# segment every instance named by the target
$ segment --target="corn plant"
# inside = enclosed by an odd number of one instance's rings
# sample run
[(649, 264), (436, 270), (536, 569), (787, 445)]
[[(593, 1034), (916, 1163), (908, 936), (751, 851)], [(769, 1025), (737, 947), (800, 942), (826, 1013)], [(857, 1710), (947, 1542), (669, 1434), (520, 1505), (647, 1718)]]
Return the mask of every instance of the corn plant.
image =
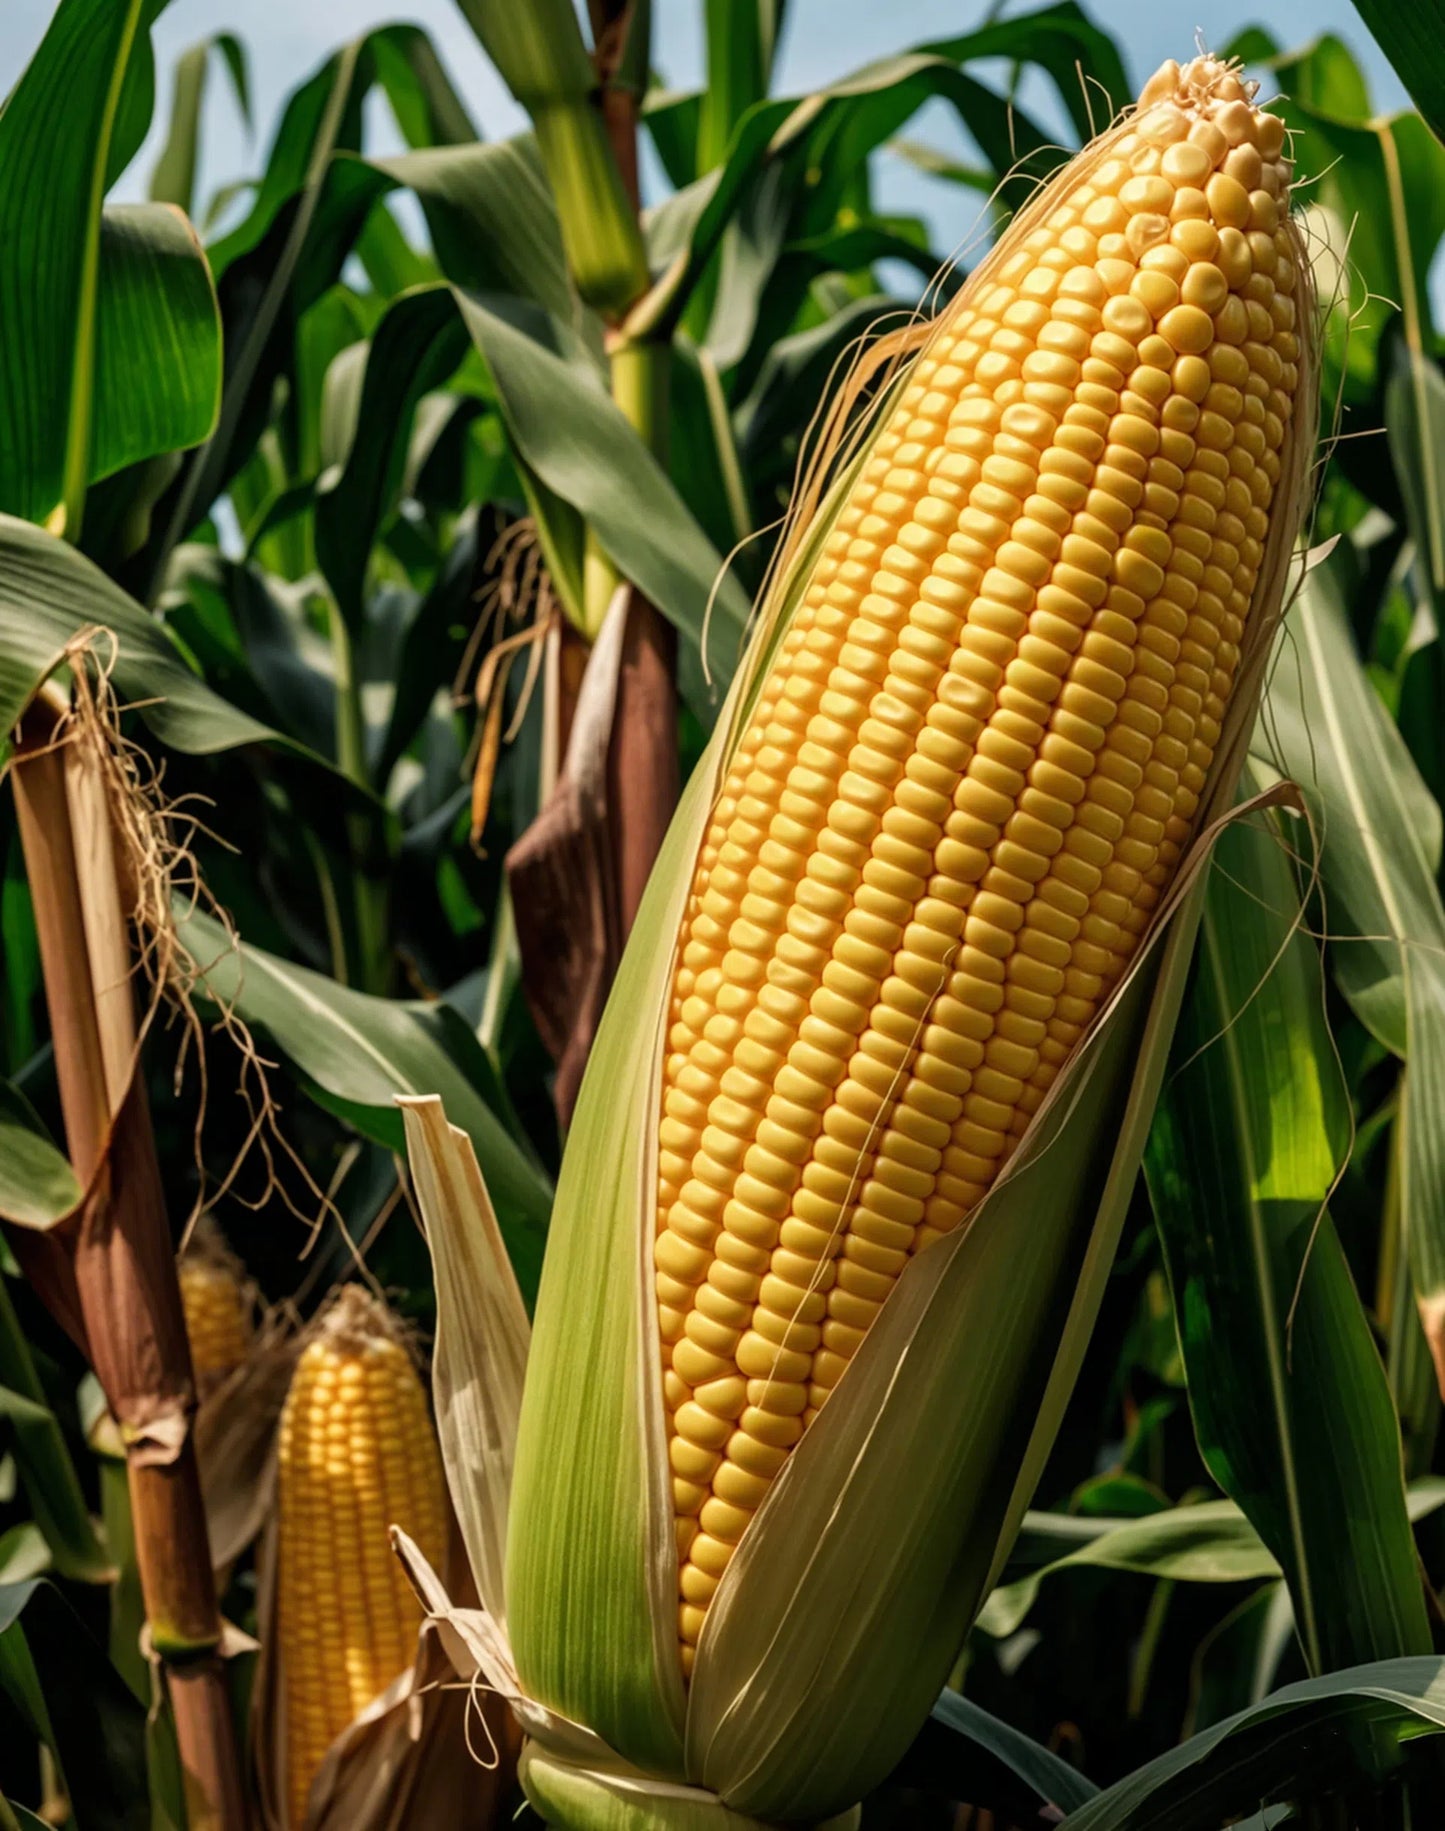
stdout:
[[(531, 129), (492, 139), (419, 28), (384, 26), (340, 48), (287, 99), (253, 183), (201, 200), (198, 152), (221, 71), (247, 100), (242, 40), (201, 42), (158, 83), (148, 5), (65, 0), (0, 114), (0, 217), (7, 227), (0, 442), (0, 959), (0, 1822), (355, 1822), (758, 1823), (1181, 1825), (1427, 1823), (1438, 1813), (1441, 1269), (1440, 375), (1428, 275), (1445, 223), (1438, 45), (1410, 11), (1361, 5), (1421, 112), (1379, 116), (1348, 46), (1242, 33), (1207, 80), (1167, 71), (1102, 147), (1066, 162), (1139, 93), (1127, 53), (1073, 0), (994, 15), (792, 96), (780, 52), (805, 16), (772, 0), (700, 7), (704, 88), (668, 89), (661, 8), (459, 4)], [(426, 1346), (456, 1534), (390, 1500), (365, 1531), (365, 1592), (402, 1618), (392, 1523), (433, 1623), (362, 1671), (309, 1779), (272, 1707), (318, 1635), (266, 1537), (274, 1430), (303, 1318), (358, 1275), (380, 1285)], [(282, 1305), (230, 1373), (191, 1362), (173, 1250), (210, 1197), (252, 1286)], [(902, 157), (956, 185), (932, 227), (877, 206), (879, 168)], [(147, 204), (107, 202), (162, 94), (171, 112)], [(944, 156), (912, 124), (926, 102), (953, 110), (972, 152)], [(235, 1737), (249, 1698), (268, 1783), (249, 1801)], [(1288, 160), (1320, 313), (1283, 221)], [(475, 1778), (482, 1691), (499, 1772)], [(1322, 414), (1314, 426), (1305, 361), (1317, 321)], [(970, 784), (945, 834), (928, 795)], [(1088, 257), (1105, 296), (1056, 280)], [(411, 1447), (431, 1428), (410, 1387)]]

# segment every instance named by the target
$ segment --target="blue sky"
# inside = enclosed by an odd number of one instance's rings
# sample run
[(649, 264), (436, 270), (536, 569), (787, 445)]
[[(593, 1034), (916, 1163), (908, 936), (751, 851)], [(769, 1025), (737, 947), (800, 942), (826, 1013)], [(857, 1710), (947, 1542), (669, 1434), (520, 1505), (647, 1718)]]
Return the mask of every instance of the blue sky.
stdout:
[[(238, 31), (250, 47), (257, 135), (248, 139), (234, 108), (215, 84), (203, 150), (201, 190), (259, 169), (279, 102), (334, 46), (374, 24), (409, 17), (429, 29), (487, 138), (500, 137), (518, 127), (521, 117), (483, 57), (454, 0), (172, 0), (154, 31), (165, 95), (174, 58), (189, 44), (222, 28)], [(1349, 0), (1209, 0), (1102, 0), (1089, 8), (1125, 47), (1130, 74), (1138, 83), (1168, 56), (1190, 56), (1200, 15), (1208, 13), (1213, 44), (1221, 45), (1243, 25), (1265, 21), (1280, 40), (1296, 44), (1329, 30), (1348, 38), (1366, 66), (1377, 108), (1385, 112), (1407, 104), (1403, 90), (1370, 39)], [(868, 60), (977, 23), (986, 8), (982, 0), (792, 0), (776, 88), (782, 93), (804, 93)], [(950, 249), (968, 234), (977, 215), (975, 197), (922, 175), (896, 158), (883, 157), (878, 166), (879, 203), (929, 218), (938, 250)], [(674, 86), (694, 85), (702, 75), (701, 0), (654, 0), (655, 62)], [(0, 94), (8, 90), (43, 32), (55, 0), (0, 0)], [(965, 148), (945, 105), (932, 104), (905, 131), (950, 152)], [(142, 197), (156, 150), (154, 135), (119, 186), (119, 196)], [(395, 137), (380, 105), (374, 122), (378, 151)], [(1025, 11), (1026, 0), (1012, 0), (1006, 11)], [(1031, 106), (1040, 107), (1038, 94), (1025, 92)]]

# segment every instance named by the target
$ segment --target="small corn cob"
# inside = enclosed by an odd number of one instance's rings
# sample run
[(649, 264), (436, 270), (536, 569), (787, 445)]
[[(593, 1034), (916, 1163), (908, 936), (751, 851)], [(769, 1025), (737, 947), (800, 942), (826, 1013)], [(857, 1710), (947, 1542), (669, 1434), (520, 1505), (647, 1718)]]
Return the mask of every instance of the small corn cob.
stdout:
[(359, 1286), (345, 1286), (323, 1316), (297, 1365), (280, 1423), (277, 1634), (284, 1702), (285, 1798), (289, 1831), (301, 1831), (311, 1782), (336, 1737), (413, 1662), (420, 1611), (389, 1543), (389, 1525), (400, 1524), (440, 1567), (446, 1535), (441, 1465), (424, 1389), (394, 1318)]
[(201, 1218), (179, 1261), (178, 1277), (197, 1390), (203, 1398), (244, 1362), (254, 1334), (253, 1298), (241, 1264), (209, 1217)]
[(1031, 221), (939, 325), (862, 464), (740, 735), (703, 843), (678, 951), (660, 1122), (655, 1272), (680, 1569), (679, 1642), (686, 1673), (718, 1581), (776, 1474), (841, 1377), (910, 1257), (963, 1223), (1004, 1166), (1053, 1080), (1124, 971), (1186, 845), (1229, 701), (1295, 412), (1305, 260), (1289, 211), (1283, 122), (1257, 109), (1238, 72), (1206, 57), (1158, 72), (1124, 131), (1054, 181)]

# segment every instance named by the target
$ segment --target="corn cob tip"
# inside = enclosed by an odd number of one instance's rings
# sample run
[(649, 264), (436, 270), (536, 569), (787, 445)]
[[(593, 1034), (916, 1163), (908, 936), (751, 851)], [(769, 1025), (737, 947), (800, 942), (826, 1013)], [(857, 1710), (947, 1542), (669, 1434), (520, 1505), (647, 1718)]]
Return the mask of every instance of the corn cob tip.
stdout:
[(654, 1271), (679, 1564), (678, 1630), (684, 1674), (736, 1546), (796, 1443), (841, 1379), (910, 1257), (965, 1223), (989, 1189), (1139, 944), (1190, 837), (1249, 639), (1258, 586), (1272, 583), (1272, 529), (1294, 512), (1301, 423), (1308, 423), (1310, 285), (1300, 237), (1289, 221), (1283, 121), (1258, 109), (1238, 68), (1204, 56), (1160, 68), (1129, 113), (1044, 187), (943, 313), (871, 437), (727, 756), (678, 942), (662, 1076)]

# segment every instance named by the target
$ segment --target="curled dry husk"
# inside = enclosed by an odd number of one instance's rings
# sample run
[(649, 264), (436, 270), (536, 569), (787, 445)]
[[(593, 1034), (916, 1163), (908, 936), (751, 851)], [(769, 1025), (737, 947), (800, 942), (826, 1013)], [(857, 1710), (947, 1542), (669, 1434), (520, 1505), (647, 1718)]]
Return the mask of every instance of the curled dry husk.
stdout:
[[(511, 1788), (520, 1737), (501, 1702), (466, 1684), (435, 1620), (422, 1617), (413, 1664), (363, 1710), (333, 1743), (312, 1784), (303, 1826), (289, 1823), (285, 1805), (284, 1658), (277, 1631), (274, 1427), (266, 1520), (257, 1560), (260, 1652), (251, 1704), (252, 1746), (261, 1819), (267, 1831), (410, 1831), (410, 1827), (444, 1825), (460, 1831), (486, 1831)], [(462, 1540), (454, 1523), (448, 1537), (446, 1577), (463, 1606), (475, 1599)], [(278, 1417), (293, 1366), (309, 1336), (293, 1326), (289, 1332), (290, 1361), (277, 1406)]]
[(256, 1540), (272, 1512), (276, 1478), (276, 1437), (281, 1411), (300, 1348), (296, 1319), (289, 1309), (282, 1305), (265, 1313), (248, 1347), (245, 1359), (202, 1397), (193, 1426), (213, 1564), (218, 1575), (227, 1572), (238, 1557)]
[[(411, 1160), (436, 1266), (439, 1329), (434, 1378), (445, 1462), (483, 1608), (457, 1611), (411, 1547), (403, 1553), (458, 1665), (507, 1697), (529, 1738), (521, 1769), (531, 1798), (552, 1822), (585, 1830), (723, 1831), (759, 1824), (853, 1824), (855, 1803), (887, 1776), (926, 1716), (1008, 1551), (1054, 1438), (1092, 1326), (1132, 1190), (1191, 957), (1210, 845), (1222, 825), (1264, 802), (1298, 805), (1288, 783), (1238, 808), (1234, 801), (1272, 643), (1289, 594), (1295, 537), (1306, 498), (1317, 411), (1311, 294), (1302, 289), (1302, 383), (1235, 687), (1190, 849), (1130, 968), (1042, 1104), (1013, 1159), (967, 1225), (910, 1262), (838, 1386), (773, 1483), (713, 1596), (686, 1693), (676, 1652), (676, 1561), (651, 1255), (655, 1229), (656, 1143), (668, 995), (694, 858), (732, 747), (860, 458), (854, 437), (822, 498), (812, 485), (712, 743), (688, 786), (647, 893), (593, 1049), (563, 1163), (524, 1386), (525, 1320), (470, 1148), (433, 1100), (403, 1101)], [(1108, 155), (1123, 125), (1096, 140), (1067, 180)], [(1020, 234), (1053, 202), (1051, 186), (1019, 218)], [(970, 278), (964, 297), (990, 280), (993, 256)], [(880, 389), (881, 415), (902, 383)]]

